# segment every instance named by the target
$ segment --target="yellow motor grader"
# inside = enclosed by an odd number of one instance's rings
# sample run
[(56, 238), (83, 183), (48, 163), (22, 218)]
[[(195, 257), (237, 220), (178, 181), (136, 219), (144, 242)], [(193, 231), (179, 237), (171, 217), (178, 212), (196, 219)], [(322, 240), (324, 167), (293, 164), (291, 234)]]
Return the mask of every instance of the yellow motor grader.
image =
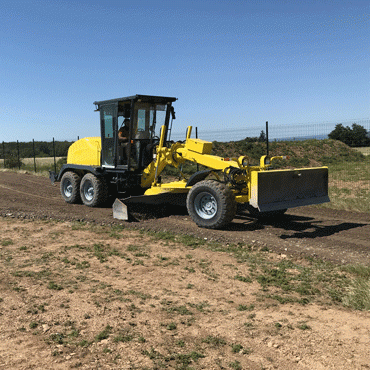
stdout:
[[(256, 214), (282, 214), (289, 208), (328, 202), (328, 167), (270, 170), (271, 162), (285, 157), (261, 156), (259, 166), (251, 165), (249, 157), (227, 158), (211, 155), (212, 143), (191, 137), (192, 128), (188, 126), (185, 142), (170, 142), (169, 138), (175, 113), (172, 103), (178, 99), (171, 97), (135, 95), (122, 98), (93, 102), (100, 113), (101, 137), (88, 137), (77, 141), (70, 146), (67, 161), (58, 174), (50, 172), (51, 182), (60, 181), (61, 194), (67, 203), (82, 203), (91, 207), (102, 205), (111, 195), (116, 197), (113, 207), (113, 217), (124, 220), (128, 219), (127, 206), (134, 203), (141, 203), (149, 205), (160, 204), (186, 205), (189, 215), (198, 226), (213, 229), (222, 228), (233, 220), (237, 210), (237, 204), (243, 204)], [(167, 165), (179, 169), (179, 181), (163, 183), (160, 175)], [(187, 180), (181, 171), (182, 165), (188, 161), (204, 166), (201, 171), (196, 171)], [(129, 121), (124, 143), (120, 138), (120, 127)]]

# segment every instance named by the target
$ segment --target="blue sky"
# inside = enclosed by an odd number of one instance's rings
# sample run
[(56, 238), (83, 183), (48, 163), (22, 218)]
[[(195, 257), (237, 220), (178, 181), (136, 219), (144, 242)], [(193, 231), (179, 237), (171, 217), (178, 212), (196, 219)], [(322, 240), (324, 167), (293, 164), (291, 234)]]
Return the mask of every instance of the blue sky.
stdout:
[(369, 118), (370, 86), (370, 1), (326, 0), (196, 0), (149, 1), (79, 0), (0, 0), (0, 141), (61, 140), (72, 140), (79, 136), (99, 136), (99, 115), (94, 110), (94, 101), (138, 94), (174, 96), (179, 99), (175, 104), (176, 116), (174, 132), (184, 131), (187, 125), (198, 126), (199, 131), (227, 130), (261, 126), (268, 120), (273, 125), (305, 124), (315, 122), (340, 122), (358, 118)]

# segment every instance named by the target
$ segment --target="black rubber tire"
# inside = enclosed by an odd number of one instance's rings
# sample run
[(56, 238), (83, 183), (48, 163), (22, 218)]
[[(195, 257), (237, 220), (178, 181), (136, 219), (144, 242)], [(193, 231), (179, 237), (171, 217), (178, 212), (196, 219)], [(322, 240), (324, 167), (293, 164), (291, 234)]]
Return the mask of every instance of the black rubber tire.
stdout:
[(212, 180), (204, 180), (195, 184), (191, 189), (188, 194), (186, 202), (188, 212), (193, 221), (200, 227), (212, 229), (217, 229), (222, 228), (231, 222), (235, 216), (237, 207), (234, 194), (225, 184)]
[(64, 173), (61, 180), (60, 187), (61, 194), (63, 198), (67, 203), (72, 204), (81, 203), (80, 191), (80, 187), (81, 177), (77, 174), (71, 171), (69, 171)]
[(247, 208), (250, 214), (254, 217), (258, 219), (275, 219), (280, 217), (284, 215), (287, 210), (288, 209), (284, 209), (272, 211), (261, 212), (256, 208), (250, 205), (248, 205)]
[(80, 193), (81, 199), (84, 205), (91, 207), (96, 207), (101, 205), (107, 201), (108, 197), (108, 188), (105, 179), (97, 177), (91, 173), (86, 173), (81, 181), (80, 188)]

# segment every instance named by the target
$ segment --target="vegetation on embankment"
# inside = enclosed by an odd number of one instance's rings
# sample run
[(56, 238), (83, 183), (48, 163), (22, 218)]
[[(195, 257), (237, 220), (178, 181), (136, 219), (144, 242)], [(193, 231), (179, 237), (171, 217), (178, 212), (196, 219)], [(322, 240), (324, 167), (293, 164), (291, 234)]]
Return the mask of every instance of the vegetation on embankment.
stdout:
[[(327, 165), (339, 162), (345, 162), (364, 161), (364, 156), (358, 151), (337, 140), (327, 139), (321, 140), (312, 139), (301, 141), (277, 141), (269, 143), (269, 156), (289, 156), (289, 160), (279, 161), (279, 166), (296, 167), (307, 166), (307, 167)], [(224, 157), (237, 157), (243, 155), (247, 155), (251, 160), (257, 164), (261, 156), (266, 154), (267, 150), (265, 142), (252, 142), (247, 138), (243, 140), (224, 143), (222, 142), (213, 142), (212, 154)]]

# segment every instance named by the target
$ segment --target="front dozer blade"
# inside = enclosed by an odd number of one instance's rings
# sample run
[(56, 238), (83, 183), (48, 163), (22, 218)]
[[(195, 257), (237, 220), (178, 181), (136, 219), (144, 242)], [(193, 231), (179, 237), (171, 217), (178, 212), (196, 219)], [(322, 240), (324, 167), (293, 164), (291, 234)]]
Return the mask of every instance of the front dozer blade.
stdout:
[(256, 172), (252, 173), (252, 180), (250, 204), (261, 212), (273, 211), (277, 210), (323, 203), (330, 201), (328, 194), (328, 170), (325, 166), (319, 168), (309, 168), (289, 170), (276, 170)]
[(113, 217), (117, 219), (128, 221), (129, 217), (128, 205), (140, 204), (152, 206), (155, 205), (164, 205), (185, 206), (186, 202), (186, 193), (163, 192), (158, 194), (152, 195), (148, 195), (132, 196), (127, 198), (121, 199), (116, 199), (113, 205)]

